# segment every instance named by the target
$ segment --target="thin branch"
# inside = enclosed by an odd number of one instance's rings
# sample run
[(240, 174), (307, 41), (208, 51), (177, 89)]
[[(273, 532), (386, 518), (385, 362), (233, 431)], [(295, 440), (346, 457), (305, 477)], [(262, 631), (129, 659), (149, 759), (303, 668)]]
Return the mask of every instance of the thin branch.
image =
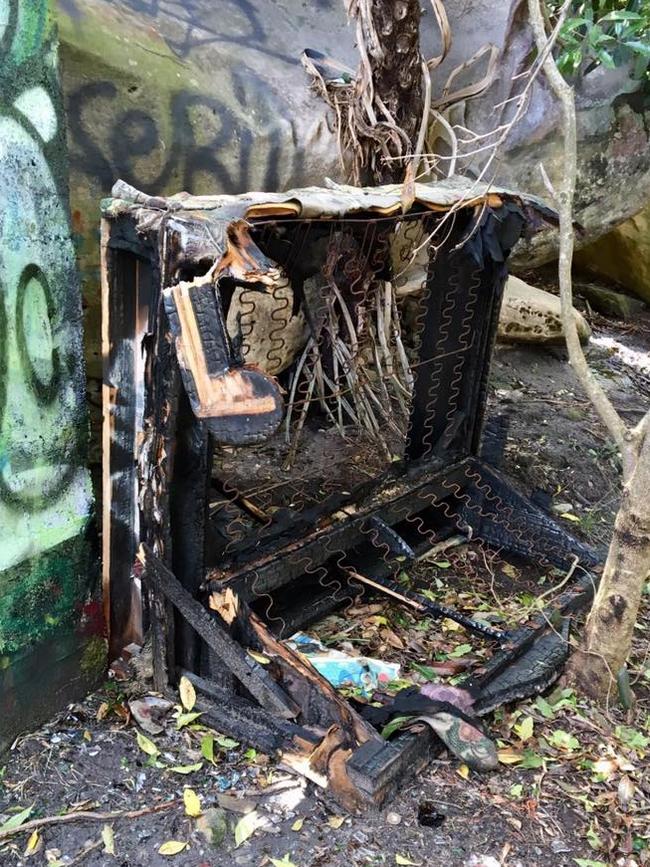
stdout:
[(124, 811), (103, 812), (83, 811), (73, 812), (62, 815), (48, 816), (28, 821), (18, 826), (0, 832), (0, 841), (23, 832), (30, 832), (42, 827), (69, 823), (77, 821), (108, 821), (120, 819), (134, 819), (142, 816), (160, 812), (180, 805), (183, 802), (177, 799), (157, 805), (136, 810)]
[[(633, 466), (628, 445), (631, 434), (588, 365), (580, 341), (573, 311), (572, 284), (572, 267), (574, 244), (573, 209), (577, 174), (577, 132), (575, 103), (573, 89), (560, 74), (552, 55), (548, 50), (548, 41), (541, 4), (542, 0), (528, 0), (529, 16), (539, 56), (544, 55), (543, 68), (552, 89), (558, 98), (562, 108), (562, 127), (564, 143), (564, 154), (562, 186), (555, 199), (559, 217), (559, 277), (562, 319), (570, 362), (581, 384), (622, 453), (625, 478), (629, 476)], [(561, 21), (569, 4), (565, 3), (562, 10)]]

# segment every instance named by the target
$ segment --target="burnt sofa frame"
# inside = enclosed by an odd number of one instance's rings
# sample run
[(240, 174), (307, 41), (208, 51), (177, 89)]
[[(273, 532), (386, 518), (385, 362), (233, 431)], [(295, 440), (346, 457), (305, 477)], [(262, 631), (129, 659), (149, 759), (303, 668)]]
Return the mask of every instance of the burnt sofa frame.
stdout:
[[(576, 540), (479, 457), (488, 372), (510, 250), (522, 234), (554, 216), (539, 202), (458, 179), (435, 186), (417, 185), (414, 203), (404, 214), (400, 188), (308, 190), (231, 197), (150, 197), (119, 181), (103, 207), (102, 240), (104, 375), (104, 593), (112, 656), (152, 631), (155, 688), (166, 692), (183, 673), (195, 683), (204, 720), (301, 770), (350, 809), (383, 802), (405, 774), (419, 769), (437, 746), (429, 732), (407, 733), (387, 742), (299, 655), (280, 640), (324, 615), (349, 596), (351, 570), (381, 578), (393, 576), (400, 563), (400, 542), (418, 555), (459, 529), (503, 549), (574, 573), (572, 581), (551, 606), (514, 630), (470, 682), (483, 714), (505, 701), (542, 691), (556, 676), (567, 652), (568, 618), (591, 599), (597, 554)], [(274, 518), (215, 547), (209, 510), (214, 436), (234, 444), (257, 426), (262, 433), (277, 422), (274, 387), (249, 380), (245, 414), (219, 406), (216, 422), (210, 414), (223, 395), (223, 376), (233, 376), (240, 384), (245, 371), (226, 333), (214, 268), (228, 266), (229, 279), (259, 281), (275, 267), (266, 238), (289, 235), (290, 247), (342, 231), (366, 245), (368, 266), (390, 277), (390, 234), (411, 221), (424, 227), (430, 256), (416, 322), (417, 350), (408, 428), (402, 456), (365, 484), (333, 491), (303, 510), (278, 509)], [(256, 506), (225, 485), (234, 509), (254, 511)], [(282, 263), (297, 282), (298, 255)]]

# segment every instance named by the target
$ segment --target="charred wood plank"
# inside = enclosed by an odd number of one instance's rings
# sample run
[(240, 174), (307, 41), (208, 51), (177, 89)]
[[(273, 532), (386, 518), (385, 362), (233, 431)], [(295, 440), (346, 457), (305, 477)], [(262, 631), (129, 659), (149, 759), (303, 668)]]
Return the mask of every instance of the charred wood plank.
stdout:
[(297, 743), (311, 744), (314, 749), (322, 739), (322, 735), (279, 717), (209, 680), (186, 670), (180, 670), (178, 675), (183, 675), (191, 681), (199, 695), (195, 707), (203, 713), (203, 720), (222, 732), (269, 754), (296, 747)]
[(185, 387), (195, 414), (199, 419), (204, 419), (217, 442), (232, 445), (242, 445), (260, 442), (273, 434), (281, 422), (284, 406), (279, 387), (274, 378), (252, 366), (242, 366), (233, 356), (227, 332), (217, 287), (202, 277), (191, 283), (181, 283), (164, 291), (165, 304), (174, 335), (176, 349)]
[(141, 545), (138, 556), (144, 567), (144, 578), (170, 601), (193, 628), (231, 671), (248, 692), (256, 698), (263, 707), (285, 719), (295, 718), (299, 712), (294, 703), (269, 675), (260, 664), (247, 654), (242, 647), (223, 630), (200, 603), (191, 597), (174, 575), (146, 545)]
[(325, 563), (334, 553), (349, 550), (359, 543), (367, 518), (375, 514), (388, 524), (396, 523), (431, 507), (431, 496), (447, 496), (443, 482), (462, 481), (468, 461), (463, 461), (448, 468), (443, 475), (441, 466), (436, 462), (433, 469), (422, 479), (423, 472), (413, 478), (395, 480), (363, 503), (338, 512), (323, 526), (318, 526), (309, 533), (281, 546), (274, 547), (254, 560), (235, 565), (227, 569), (219, 568), (210, 569), (206, 575), (206, 588), (218, 592), (229, 586), (242, 600), (251, 600), (253, 586), (257, 594), (268, 593), (286, 584), (304, 573), (306, 566), (313, 568)]
[(347, 701), (341, 697), (331, 684), (315, 670), (306, 658), (277, 639), (259, 617), (250, 610), (244, 601), (239, 600), (230, 589), (221, 594), (212, 593), (210, 597), (210, 607), (220, 612), (227, 622), (238, 621), (246, 632), (248, 640), (256, 642), (256, 649), (270, 657), (279, 670), (279, 679), (284, 688), (301, 709), (301, 718), (305, 724), (328, 728), (337, 724), (354, 745), (379, 737), (378, 733), (354, 711)]
[(403, 733), (393, 741), (383, 741), (363, 744), (353, 753), (348, 762), (348, 773), (351, 780), (361, 791), (365, 792), (375, 805), (379, 807), (392, 796), (406, 775), (411, 777), (422, 769), (435, 754), (441, 752), (442, 746), (427, 726), (420, 731)]
[[(174, 455), (174, 469), (170, 500), (170, 522), (172, 537), (172, 571), (191, 596), (195, 596), (203, 580), (205, 547), (205, 531), (208, 509), (208, 494), (210, 478), (211, 452), (210, 440), (206, 425), (194, 417), (186, 394), (180, 396)], [(177, 664), (194, 671), (200, 670), (201, 641), (194, 630), (181, 615), (177, 613), (176, 624), (176, 656)]]

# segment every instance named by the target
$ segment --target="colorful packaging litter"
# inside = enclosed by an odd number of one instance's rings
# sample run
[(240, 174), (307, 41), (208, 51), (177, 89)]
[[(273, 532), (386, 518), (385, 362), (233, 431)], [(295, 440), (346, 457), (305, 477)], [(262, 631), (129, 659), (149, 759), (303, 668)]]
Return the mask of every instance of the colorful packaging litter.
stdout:
[(314, 668), (336, 688), (346, 687), (360, 689), (364, 695), (368, 696), (381, 685), (399, 679), (400, 669), (399, 664), (386, 662), (368, 657), (356, 657), (340, 651), (326, 647), (317, 639), (302, 632), (297, 632), (286, 643), (309, 659)]

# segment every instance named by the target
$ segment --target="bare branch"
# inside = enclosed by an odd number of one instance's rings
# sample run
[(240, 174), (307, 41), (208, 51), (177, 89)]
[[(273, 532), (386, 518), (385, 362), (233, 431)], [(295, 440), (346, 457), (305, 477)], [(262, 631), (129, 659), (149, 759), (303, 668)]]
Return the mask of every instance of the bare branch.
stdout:
[[(573, 209), (577, 174), (577, 135), (575, 103), (573, 89), (562, 77), (548, 48), (548, 42), (542, 9), (542, 0), (528, 0), (528, 11), (538, 52), (543, 58), (543, 68), (552, 89), (558, 98), (562, 108), (562, 127), (564, 142), (564, 164), (562, 184), (555, 200), (559, 215), (559, 279), (562, 317), (570, 363), (581, 384), (622, 453), (623, 458), (624, 476), (629, 478), (634, 462), (630, 441), (632, 436), (590, 368), (583, 353), (573, 312), (572, 285), (572, 267), (574, 247)], [(568, 2), (563, 5), (561, 19), (565, 15)]]

